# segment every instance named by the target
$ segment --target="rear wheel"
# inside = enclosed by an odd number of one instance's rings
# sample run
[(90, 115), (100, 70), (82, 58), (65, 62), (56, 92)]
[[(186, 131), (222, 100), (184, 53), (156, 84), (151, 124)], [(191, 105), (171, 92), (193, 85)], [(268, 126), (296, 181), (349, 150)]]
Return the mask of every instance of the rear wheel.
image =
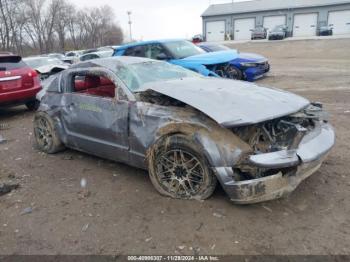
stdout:
[(36, 111), (39, 107), (40, 105), (40, 101), (36, 100), (32, 100), (34, 101), (30, 101), (25, 104), (28, 109), (32, 111)]
[(176, 135), (162, 140), (154, 147), (152, 152), (149, 157), (149, 173), (152, 183), (160, 194), (174, 198), (181, 199), (196, 199), (203, 200), (209, 198), (215, 190), (217, 182), (216, 178), (213, 174), (205, 158), (198, 148), (197, 149), (187, 136), (180, 135)]
[(45, 113), (41, 112), (40, 112), (35, 115), (34, 122), (34, 133), (38, 149), (46, 153), (51, 154), (58, 152), (64, 149), (64, 146), (60, 140), (56, 131), (54, 123), (51, 117)]

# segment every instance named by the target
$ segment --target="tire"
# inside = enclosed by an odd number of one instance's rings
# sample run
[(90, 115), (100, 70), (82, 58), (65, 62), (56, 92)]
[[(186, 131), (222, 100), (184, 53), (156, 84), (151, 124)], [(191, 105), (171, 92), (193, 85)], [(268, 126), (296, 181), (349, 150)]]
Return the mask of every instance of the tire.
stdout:
[(243, 78), (243, 74), (241, 70), (236, 67), (232, 65), (230, 65), (228, 69), (229, 71), (226, 72), (227, 78), (235, 80), (242, 80)]
[(177, 199), (191, 199), (204, 200), (210, 197), (213, 193), (217, 184), (217, 179), (213, 174), (206, 159), (201, 150), (196, 147), (189, 137), (182, 135), (174, 135), (169, 137), (161, 139), (152, 148), (148, 158), (149, 173), (150, 179), (157, 191), (162, 195)]
[(30, 101), (25, 104), (27, 108), (31, 111), (36, 111), (40, 106), (40, 101), (36, 100), (32, 100), (34, 101)]
[(53, 154), (63, 150), (65, 148), (63, 144), (60, 140), (57, 133), (53, 119), (47, 114), (42, 112), (37, 112), (34, 118), (34, 129), (35, 143), (38, 149), (48, 154)]

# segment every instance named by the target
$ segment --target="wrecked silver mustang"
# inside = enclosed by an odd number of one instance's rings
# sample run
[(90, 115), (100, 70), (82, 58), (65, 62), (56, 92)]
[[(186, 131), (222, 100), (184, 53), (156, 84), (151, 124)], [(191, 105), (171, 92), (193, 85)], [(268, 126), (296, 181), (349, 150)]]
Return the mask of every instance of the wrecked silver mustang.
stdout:
[(284, 91), (256, 86), (250, 83), (216, 78), (208, 78), (183, 68), (164, 62), (132, 57), (116, 57), (94, 60), (78, 64), (58, 74), (48, 87), (34, 120), (34, 130), (38, 148), (47, 153), (55, 153), (67, 147), (148, 170), (152, 183), (161, 194), (175, 198), (188, 199), (205, 199), (211, 196), (218, 181), (233, 202), (243, 204), (254, 203), (279, 198), (294, 190), (299, 183), (317, 171), (335, 142), (335, 134), (322, 109), (322, 105), (317, 103), (312, 104), (304, 98)]

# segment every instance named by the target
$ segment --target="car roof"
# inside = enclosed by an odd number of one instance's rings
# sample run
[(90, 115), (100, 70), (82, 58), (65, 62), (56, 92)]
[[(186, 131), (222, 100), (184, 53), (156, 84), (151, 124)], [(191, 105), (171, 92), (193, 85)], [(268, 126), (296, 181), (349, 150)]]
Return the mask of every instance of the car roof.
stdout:
[(198, 43), (197, 46), (202, 46), (206, 47), (207, 45), (207, 47), (214, 46), (222, 46), (222, 44), (212, 43), (204, 42), (200, 42), (202, 43)]
[(114, 56), (116, 57), (112, 57), (96, 59), (80, 62), (76, 64), (71, 67), (72, 69), (81, 68), (85, 68), (91, 66), (91, 67), (96, 66), (100, 66), (104, 67), (109, 68), (109, 65), (114, 62), (118, 63), (118, 62), (123, 64), (126, 65), (136, 64), (148, 62), (158, 62), (160, 63), (161, 61), (151, 59), (147, 58), (138, 57), (124, 56)]
[(126, 44), (121, 46), (115, 49), (117, 50), (121, 50), (126, 49), (130, 47), (140, 46), (142, 45), (151, 44), (164, 43), (180, 41), (189, 41), (185, 39), (162, 39), (158, 40), (154, 40), (144, 41), (132, 43)]
[(55, 57), (43, 56), (31, 56), (29, 57), (23, 58), (24, 61), (34, 60), (38, 60), (38, 59), (42, 60), (46, 59), (44, 60), (56, 60), (54, 59), (60, 60)]
[(14, 54), (10, 52), (2, 51), (0, 52), (0, 56), (14, 56)]
[(14, 54), (10, 52), (7, 52), (3, 51), (5, 52), (0, 52), (0, 57), (10, 57), (8, 58), (12, 57), (21, 58), (21, 56), (17, 55)]

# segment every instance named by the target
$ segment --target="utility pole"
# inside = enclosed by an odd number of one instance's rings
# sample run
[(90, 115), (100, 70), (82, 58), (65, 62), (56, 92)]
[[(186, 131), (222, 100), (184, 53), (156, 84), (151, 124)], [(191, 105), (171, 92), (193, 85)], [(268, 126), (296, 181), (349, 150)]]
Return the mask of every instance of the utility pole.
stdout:
[(131, 43), (132, 41), (132, 24), (131, 17), (132, 11), (127, 11), (127, 13), (129, 20), (128, 22), (129, 26), (130, 40)]

